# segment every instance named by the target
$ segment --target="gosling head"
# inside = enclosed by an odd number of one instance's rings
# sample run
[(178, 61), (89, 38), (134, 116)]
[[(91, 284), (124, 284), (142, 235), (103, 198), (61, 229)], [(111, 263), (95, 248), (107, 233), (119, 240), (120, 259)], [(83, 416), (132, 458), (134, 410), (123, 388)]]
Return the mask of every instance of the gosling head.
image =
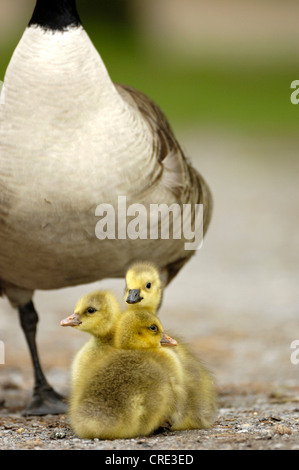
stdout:
[(118, 302), (113, 294), (108, 291), (95, 291), (84, 296), (78, 301), (74, 310), (74, 313), (60, 322), (60, 326), (70, 326), (98, 337), (104, 337), (112, 334), (117, 320), (120, 314), (120, 310)]
[(129, 268), (126, 274), (126, 278), (125, 301), (135, 309), (139, 304), (142, 309), (145, 309), (155, 314), (161, 304), (163, 288), (159, 270), (153, 263), (141, 262), (133, 265)]
[(126, 313), (122, 314), (116, 326), (115, 339), (115, 347), (122, 349), (133, 349), (144, 350), (160, 348), (162, 346), (176, 346), (177, 342), (164, 333), (162, 325), (155, 314), (145, 311), (127, 311)]

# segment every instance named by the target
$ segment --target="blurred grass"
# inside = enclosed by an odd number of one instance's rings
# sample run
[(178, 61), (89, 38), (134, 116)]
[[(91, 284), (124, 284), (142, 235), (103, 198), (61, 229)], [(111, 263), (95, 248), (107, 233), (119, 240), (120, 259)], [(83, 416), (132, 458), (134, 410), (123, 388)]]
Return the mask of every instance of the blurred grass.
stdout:
[[(184, 129), (196, 126), (222, 128), (235, 131), (246, 132), (293, 134), (298, 131), (299, 117), (299, 106), (292, 105), (290, 101), (291, 90), (290, 83), (297, 78), (293, 58), (280, 54), (275, 59), (260, 61), (247, 60), (246, 54), (238, 59), (214, 55), (210, 57), (208, 53), (192, 60), (177, 56), (153, 41), (154, 46), (150, 46), (131, 25), (100, 23), (96, 20), (83, 18), (84, 25), (104, 61), (113, 80), (139, 88), (157, 102), (174, 125)], [(0, 79), (2, 79), (7, 65), (16, 44), (10, 43), (0, 50)]]
[(290, 99), (291, 92), (290, 84), (296, 78), (293, 58), (288, 56), (279, 56), (275, 59), (253, 61), (246, 58), (241, 59), (217, 57), (206, 54), (195, 60), (186, 59), (176, 56), (164, 47), (149, 47), (148, 42), (144, 41), (131, 28), (127, 30), (109, 31), (104, 28), (97, 32), (96, 25), (90, 24), (90, 35), (99, 50), (113, 80), (134, 86), (145, 92), (159, 104), (169, 118), (181, 127), (188, 127), (193, 125), (216, 126), (242, 131), (291, 133), (298, 132), (299, 122), (299, 108), (291, 104)]

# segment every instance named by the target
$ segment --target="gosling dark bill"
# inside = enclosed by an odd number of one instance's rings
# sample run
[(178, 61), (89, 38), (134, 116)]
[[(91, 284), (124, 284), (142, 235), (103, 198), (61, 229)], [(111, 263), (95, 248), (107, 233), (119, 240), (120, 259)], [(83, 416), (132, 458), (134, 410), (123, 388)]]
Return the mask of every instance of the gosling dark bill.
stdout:
[(140, 295), (140, 289), (130, 289), (129, 292), (128, 296), (126, 300), (127, 303), (130, 304), (134, 304), (139, 302), (144, 299)]

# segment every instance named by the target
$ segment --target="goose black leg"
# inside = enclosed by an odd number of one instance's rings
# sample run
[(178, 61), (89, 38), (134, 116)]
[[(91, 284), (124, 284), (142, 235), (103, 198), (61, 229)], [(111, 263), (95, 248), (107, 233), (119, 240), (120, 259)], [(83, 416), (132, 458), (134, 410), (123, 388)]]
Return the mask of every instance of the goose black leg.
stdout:
[(32, 301), (31, 301), (24, 306), (18, 308), (20, 318), (20, 322), (28, 344), (34, 369), (34, 388), (32, 400), (28, 406), (23, 412), (23, 416), (36, 415), (55, 414), (66, 413), (66, 404), (63, 400), (63, 397), (54, 391), (53, 389), (48, 383), (43, 373), (40, 363), (38, 355), (35, 337), (36, 337), (36, 333), (38, 317)]

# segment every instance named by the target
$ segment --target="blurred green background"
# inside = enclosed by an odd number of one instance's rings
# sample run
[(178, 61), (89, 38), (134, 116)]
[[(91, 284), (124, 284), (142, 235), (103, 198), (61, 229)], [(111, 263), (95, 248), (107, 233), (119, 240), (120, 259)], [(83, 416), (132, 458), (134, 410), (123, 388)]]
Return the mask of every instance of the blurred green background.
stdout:
[[(290, 83), (299, 78), (298, 51), (299, 30), (298, 26), (299, 4), (296, 0), (202, 0), (78, 0), (78, 7), (82, 21), (105, 63), (113, 80), (139, 88), (153, 98), (162, 108), (174, 126), (186, 129), (198, 126), (218, 128), (235, 132), (273, 133), (287, 135), (297, 133), (299, 108), (290, 103)], [(31, 15), (35, 0), (0, 0), (0, 80), (2, 80), (11, 55)]]

